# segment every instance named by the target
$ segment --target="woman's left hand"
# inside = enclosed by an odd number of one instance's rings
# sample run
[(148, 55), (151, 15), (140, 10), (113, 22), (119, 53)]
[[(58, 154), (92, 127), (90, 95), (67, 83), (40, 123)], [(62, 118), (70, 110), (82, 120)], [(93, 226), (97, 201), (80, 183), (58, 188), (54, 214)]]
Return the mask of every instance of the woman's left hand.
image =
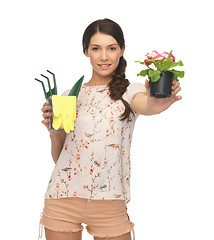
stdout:
[(164, 111), (177, 101), (181, 100), (183, 98), (179, 95), (177, 95), (181, 90), (180, 84), (178, 81), (174, 80), (173, 79), (172, 88), (172, 93), (171, 97), (162, 98), (158, 98), (152, 97), (150, 95), (149, 85), (149, 81), (147, 80), (146, 79), (145, 83), (147, 99), (147, 107), (150, 111), (152, 114), (156, 114), (160, 113)]

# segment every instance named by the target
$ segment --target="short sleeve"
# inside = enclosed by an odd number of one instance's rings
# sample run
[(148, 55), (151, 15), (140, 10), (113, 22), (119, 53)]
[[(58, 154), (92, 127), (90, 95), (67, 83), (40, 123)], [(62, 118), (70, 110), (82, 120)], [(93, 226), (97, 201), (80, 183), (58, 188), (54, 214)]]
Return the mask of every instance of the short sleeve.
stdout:
[[(122, 98), (127, 101), (130, 105), (130, 107), (132, 107), (131, 103), (133, 98), (135, 94), (141, 92), (145, 93), (146, 92), (146, 88), (145, 88), (144, 84), (137, 82), (133, 83), (131, 83), (127, 88), (126, 92), (123, 94)], [(137, 116), (141, 115), (137, 113), (136, 113)]]
[(145, 88), (144, 84), (136, 82), (137, 83), (132, 83), (128, 86), (126, 91), (123, 95), (123, 99), (125, 100), (131, 105), (132, 100), (135, 94), (139, 92), (144, 92), (144, 93), (146, 92), (146, 88)]

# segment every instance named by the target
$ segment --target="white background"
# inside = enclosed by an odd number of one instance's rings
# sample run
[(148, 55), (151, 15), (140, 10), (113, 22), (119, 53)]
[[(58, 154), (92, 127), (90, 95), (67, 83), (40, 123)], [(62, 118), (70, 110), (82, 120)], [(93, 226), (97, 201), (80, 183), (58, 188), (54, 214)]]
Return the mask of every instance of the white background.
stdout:
[[(140, 116), (137, 121), (134, 132), (131, 151), (132, 172), (131, 181), (131, 200), (128, 204), (128, 213), (135, 226), (136, 239), (153, 240), (205, 240), (214, 240), (214, 169), (213, 138), (214, 134), (213, 93), (214, 84), (213, 73), (213, 39), (213, 1), (169, 1), (165, 0), (141, 1), (85, 1), (51, 0), (23, 1), (8, 0), (0, 3), (1, 36), (0, 40), (1, 116), (1, 172), (0, 176), (1, 190), (1, 236), (5, 239), (37, 239), (40, 213), (43, 208), (43, 199), (54, 164), (51, 158), (49, 134), (42, 124), (41, 108), (45, 100), (40, 84), (33, 80), (48, 69), (55, 73), (58, 85), (58, 94), (69, 88), (84, 74), (86, 82), (90, 80), (91, 66), (88, 59), (82, 54), (82, 35), (85, 29), (92, 21), (106, 17), (118, 22), (123, 29), (126, 41), (126, 51), (124, 56), (128, 62), (127, 77), (131, 82), (144, 82), (144, 78), (136, 76), (142, 67), (134, 60), (143, 60), (145, 54), (151, 50), (166, 51), (172, 50), (177, 59), (183, 61), (186, 74), (181, 81), (183, 99), (162, 114), (150, 117)], [(83, 240), (90, 240), (94, 238), (84, 230)]]

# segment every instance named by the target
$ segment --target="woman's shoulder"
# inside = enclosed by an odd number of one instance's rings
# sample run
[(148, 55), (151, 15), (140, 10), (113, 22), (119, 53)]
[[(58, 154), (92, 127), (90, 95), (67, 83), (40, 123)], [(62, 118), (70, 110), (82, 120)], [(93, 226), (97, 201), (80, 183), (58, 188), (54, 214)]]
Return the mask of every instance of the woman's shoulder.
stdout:
[(130, 104), (134, 95), (139, 92), (146, 92), (146, 89), (143, 83), (139, 82), (132, 82), (134, 83), (130, 83), (126, 90), (126, 92), (122, 95), (124, 96), (122, 96), (124, 100), (128, 101), (129, 105)]

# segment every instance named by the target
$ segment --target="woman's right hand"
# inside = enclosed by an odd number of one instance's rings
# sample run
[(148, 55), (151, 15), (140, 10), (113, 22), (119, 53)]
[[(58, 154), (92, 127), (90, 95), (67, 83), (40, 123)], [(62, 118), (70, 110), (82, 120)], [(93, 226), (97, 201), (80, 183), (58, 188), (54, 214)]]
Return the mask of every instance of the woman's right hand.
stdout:
[(66, 135), (66, 133), (60, 133), (50, 132), (49, 126), (50, 122), (50, 121), (49, 117), (53, 115), (53, 113), (48, 111), (52, 110), (51, 109), (51, 105), (50, 107), (49, 102), (45, 102), (47, 103), (44, 103), (42, 109), (40, 110), (44, 113), (42, 115), (44, 119), (42, 122), (47, 128), (50, 133), (51, 145), (51, 151), (52, 157), (55, 163), (57, 162), (63, 147), (65, 141)]
[(45, 102), (43, 105), (42, 109), (40, 110), (44, 113), (42, 115), (44, 119), (43, 121), (42, 119), (42, 122), (47, 128), (49, 131), (49, 127), (50, 121), (49, 117), (52, 116), (53, 113), (49, 112), (51, 109), (51, 107), (48, 102)]

